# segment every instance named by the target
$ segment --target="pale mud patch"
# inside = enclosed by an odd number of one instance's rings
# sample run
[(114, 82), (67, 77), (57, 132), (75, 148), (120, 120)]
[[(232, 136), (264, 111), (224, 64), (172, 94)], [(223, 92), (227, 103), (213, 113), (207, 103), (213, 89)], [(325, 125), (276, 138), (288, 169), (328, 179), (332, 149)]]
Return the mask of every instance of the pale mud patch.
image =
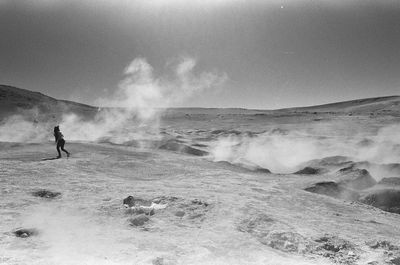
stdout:
[(257, 239), (261, 243), (275, 249), (285, 252), (303, 254), (308, 252), (309, 244), (305, 238), (299, 234), (293, 231), (289, 226), (277, 221), (265, 214), (257, 214), (259, 215), (242, 220), (237, 227), (239, 231), (248, 233)]
[(256, 239), (262, 244), (280, 252), (303, 256), (310, 259), (314, 259), (316, 257), (323, 257), (336, 264), (357, 264), (358, 261), (362, 252), (360, 248), (348, 241), (333, 235), (326, 235), (319, 238), (310, 238), (296, 231), (296, 229), (288, 224), (286, 224), (265, 214), (255, 214), (254, 216), (244, 219), (238, 224), (237, 229), (242, 232), (247, 233)]
[(143, 228), (148, 231), (163, 229), (163, 224), (168, 224), (168, 226), (189, 227), (201, 227), (202, 223), (205, 221), (215, 208), (214, 204), (208, 201), (197, 199), (188, 199), (172, 196), (159, 196), (151, 199), (129, 196), (123, 200), (124, 207), (129, 206), (123, 210), (125, 215), (129, 217), (129, 222), (134, 226)]

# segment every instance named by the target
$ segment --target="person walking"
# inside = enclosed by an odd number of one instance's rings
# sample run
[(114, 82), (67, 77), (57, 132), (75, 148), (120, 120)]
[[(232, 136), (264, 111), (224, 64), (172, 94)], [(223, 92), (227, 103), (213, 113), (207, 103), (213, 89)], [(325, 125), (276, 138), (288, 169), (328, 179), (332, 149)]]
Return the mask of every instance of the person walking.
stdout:
[(64, 149), (65, 141), (61, 132), (59, 128), (59, 126), (55, 126), (57, 127), (54, 127), (54, 135), (57, 148), (58, 155), (57, 158), (61, 158), (61, 154), (60, 149), (67, 154), (67, 158), (68, 156), (69, 158), (70, 154), (67, 150)]

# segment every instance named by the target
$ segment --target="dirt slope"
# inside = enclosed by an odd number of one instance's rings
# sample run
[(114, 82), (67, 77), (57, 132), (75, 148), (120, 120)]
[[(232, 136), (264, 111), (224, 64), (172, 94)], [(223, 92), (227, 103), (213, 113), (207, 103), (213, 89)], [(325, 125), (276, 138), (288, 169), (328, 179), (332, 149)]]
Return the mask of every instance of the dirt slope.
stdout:
[(285, 111), (294, 112), (292, 111), (301, 112), (328, 112), (341, 113), (364, 114), (383, 114), (399, 116), (400, 114), (400, 96), (389, 96), (385, 97), (381, 97), (361, 99), (347, 101), (328, 104), (306, 107), (294, 108), (278, 110), (283, 112)]
[(64, 112), (71, 112), (76, 113), (84, 117), (88, 117), (92, 116), (97, 112), (97, 108), (83, 104), (70, 101), (60, 100), (47, 96), (41, 93), (4, 85), (0, 85), (0, 119), (13, 114), (20, 114), (34, 116), (39, 120), (41, 115), (52, 116), (57, 116)]

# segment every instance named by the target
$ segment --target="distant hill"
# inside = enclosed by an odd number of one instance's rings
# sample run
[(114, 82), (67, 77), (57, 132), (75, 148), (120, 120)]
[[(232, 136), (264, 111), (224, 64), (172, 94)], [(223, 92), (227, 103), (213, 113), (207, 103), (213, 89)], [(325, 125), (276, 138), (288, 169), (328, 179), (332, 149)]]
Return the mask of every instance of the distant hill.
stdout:
[[(367, 115), (376, 114), (400, 116), (400, 96), (390, 96), (386, 97), (381, 97), (353, 100), (314, 106), (290, 108), (274, 110), (253, 110), (238, 108), (171, 108), (164, 112), (164, 117), (173, 117), (177, 118), (189, 115), (248, 115), (267, 114), (271, 115), (278, 114), (311, 113), (327, 113)], [(0, 85), (0, 120), (12, 114), (21, 114), (26, 116), (30, 116), (33, 120), (52, 119), (58, 119), (64, 113), (75, 113), (84, 118), (91, 119), (97, 112), (99, 108), (70, 101), (56, 99), (40, 93), (5, 85)]]
[(343, 114), (347, 115), (351, 114), (364, 115), (378, 114), (400, 116), (400, 96), (388, 96), (384, 97), (380, 97), (360, 99), (312, 106), (287, 108), (274, 110), (261, 110), (253, 109), (231, 108), (172, 108), (165, 113), (170, 116), (182, 116), (186, 114), (201, 115), (209, 115), (213, 114), (226, 115), (266, 115), (264, 114), (273, 115), (288, 115), (286, 114), (292, 115), (298, 113), (328, 113)]
[(59, 117), (62, 113), (69, 112), (75, 113), (88, 118), (92, 117), (97, 111), (96, 107), (65, 100), (59, 100), (45, 95), (41, 93), (27, 90), (5, 85), (0, 85), (0, 119), (13, 114), (20, 114), (32, 116), (37, 116), (38, 120), (43, 116), (55, 118)]
[(384, 97), (380, 97), (360, 99), (341, 102), (319, 105), (314, 106), (282, 109), (276, 111), (304, 112), (324, 112), (362, 114), (377, 114), (400, 115), (400, 96), (388, 96)]

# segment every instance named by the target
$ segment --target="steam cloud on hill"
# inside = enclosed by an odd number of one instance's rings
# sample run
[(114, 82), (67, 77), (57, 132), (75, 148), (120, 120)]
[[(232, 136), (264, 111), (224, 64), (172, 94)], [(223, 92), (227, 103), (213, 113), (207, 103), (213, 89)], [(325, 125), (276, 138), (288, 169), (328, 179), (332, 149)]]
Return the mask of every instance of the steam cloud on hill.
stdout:
[(71, 140), (76, 140), (95, 141), (101, 139), (106, 139), (114, 143), (122, 143), (133, 139), (138, 140), (149, 137), (158, 137), (159, 121), (160, 115), (164, 108), (168, 108), (202, 90), (220, 86), (227, 78), (226, 74), (203, 72), (199, 74), (193, 73), (197, 62), (192, 58), (184, 58), (180, 60), (174, 65), (170, 65), (173, 75), (165, 75), (158, 77), (154, 76), (154, 72), (152, 67), (144, 58), (139, 58), (132, 61), (124, 70), (125, 78), (120, 84), (119, 88), (111, 99), (100, 99), (98, 100), (101, 105), (115, 107), (100, 111), (93, 122), (82, 121), (78, 115), (65, 115), (60, 125)]
[[(186, 57), (180, 59), (169, 65), (169, 70), (173, 73), (155, 76), (152, 66), (143, 58), (134, 59), (124, 70), (125, 77), (119, 85), (118, 89), (110, 99), (98, 99), (98, 104), (112, 108), (100, 109), (91, 122), (76, 114), (65, 114), (59, 123), (62, 131), (66, 135), (68, 140), (91, 141), (105, 140), (115, 143), (122, 143), (133, 139), (137, 140), (147, 136), (158, 137), (159, 118), (164, 108), (170, 107), (205, 89), (215, 88), (221, 85), (228, 79), (226, 73), (208, 72), (195, 73), (196, 59)], [(49, 139), (51, 130), (54, 124), (37, 124), (27, 120), (21, 115), (14, 115), (3, 121), (0, 128), (0, 141), (21, 142), (36, 142)]]

